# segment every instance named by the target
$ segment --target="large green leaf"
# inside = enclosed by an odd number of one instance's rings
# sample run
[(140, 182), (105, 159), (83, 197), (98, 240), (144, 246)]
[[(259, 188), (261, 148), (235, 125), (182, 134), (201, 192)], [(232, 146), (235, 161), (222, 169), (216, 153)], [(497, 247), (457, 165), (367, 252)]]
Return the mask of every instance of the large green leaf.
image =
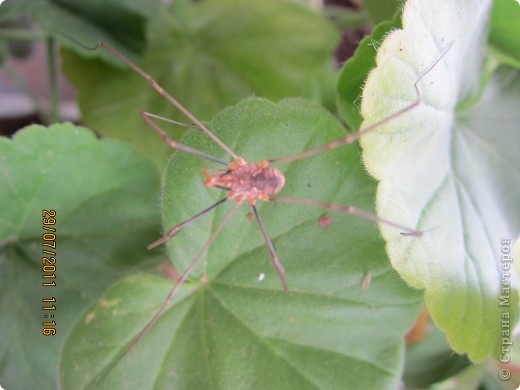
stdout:
[[(501, 341), (501, 318), (508, 315), (513, 325), (517, 310), (516, 278), (510, 276), (511, 291), (502, 290), (501, 247), (501, 238), (515, 237), (520, 228), (520, 172), (516, 163), (520, 132), (517, 106), (520, 101), (520, 75), (511, 69), (500, 68), (492, 75), (482, 71), (482, 58), (485, 48), (490, 2), (450, 2), (436, 3), (409, 1), (403, 11), (403, 29), (390, 34), (378, 50), (376, 69), (370, 73), (363, 94), (362, 111), (365, 121), (362, 127), (387, 117), (415, 100), (414, 82), (453, 41), (452, 46), (438, 64), (419, 83), (422, 99), (420, 105), (362, 138), (363, 158), (369, 172), (379, 180), (377, 204), (378, 215), (428, 230), (420, 240), (411, 241), (397, 231), (381, 226), (392, 263), (398, 272), (413, 286), (424, 289), (429, 310), (439, 327), (445, 332), (452, 347), (459, 352), (467, 352), (472, 360), (481, 361), (491, 353), (498, 355)], [(500, 306), (499, 294), (510, 297), (509, 306)]]
[[(324, 210), (295, 205), (259, 201), (258, 207), (284, 265), (290, 290), (285, 294), (256, 222), (250, 223), (247, 217), (251, 207), (242, 204), (218, 237), (188, 282), (181, 287), (173, 303), (131, 353), (123, 355), (136, 336), (163, 302), (173, 283), (164, 279), (131, 277), (113, 286), (98, 305), (92, 307), (71, 334), (64, 348), (61, 367), (63, 389), (106, 388), (165, 388), (188, 389), (211, 388), (259, 388), (396, 389), (403, 366), (403, 337), (421, 306), (421, 293), (407, 287), (395, 274), (386, 260), (384, 244), (372, 222), (345, 215), (332, 215), (332, 225), (322, 228), (318, 222)], [(333, 116), (323, 109), (299, 99), (284, 100), (277, 104), (261, 99), (249, 99), (223, 111), (214, 118), (211, 127), (237, 153), (252, 162), (305, 150), (342, 136), (345, 132)], [(371, 210), (376, 184), (367, 176), (359, 159), (358, 145), (350, 145), (309, 159), (278, 165), (288, 181), (280, 196), (293, 196), (353, 205)], [(163, 200), (165, 230), (200, 211), (226, 195), (221, 191), (204, 187), (200, 168), (215, 166), (211, 162), (179, 152), (172, 157), (165, 174)], [(204, 244), (231, 206), (230, 202), (188, 226), (169, 242), (169, 251), (177, 270), (182, 271)], [(200, 131), (192, 131), (183, 138), (184, 143), (227, 160), (227, 156)], [(371, 285), (363, 289), (363, 281), (369, 273)]]
[[(334, 30), (321, 16), (295, 4), (273, 0), (251, 2), (247, 0), (215, 0), (198, 3), (182, 13), (175, 7), (172, 12), (164, 12), (150, 25), (149, 49), (141, 66), (167, 90), (202, 120), (210, 119), (217, 111), (241, 98), (254, 94), (276, 99), (288, 96), (299, 96), (310, 91), (315, 79), (327, 63), (337, 39)], [(79, 90), (79, 101), (84, 121), (98, 132), (132, 142), (146, 155), (162, 167), (169, 152), (153, 131), (143, 123), (138, 114), (141, 110), (183, 121), (187, 121), (133, 71), (122, 72), (117, 71), (98, 61), (87, 61), (69, 53), (64, 54), (64, 68), (67, 75)], [(177, 128), (176, 139), (183, 129)]]
[[(13, 139), (0, 138), (0, 257), (2, 294), (0, 301), (2, 314), (0, 318), (0, 353), (1, 359), (0, 382), (6, 389), (56, 388), (58, 355), (65, 337), (78, 315), (115, 280), (143, 266), (146, 256), (145, 247), (156, 231), (158, 214), (156, 204), (159, 181), (152, 165), (137, 155), (135, 151), (118, 141), (108, 140), (98, 141), (91, 132), (70, 124), (49, 127), (33, 126), (17, 133)], [(42, 245), (42, 234), (51, 232), (43, 229), (42, 210), (56, 210), (56, 224), (52, 225), (50, 219), (48, 227), (56, 229), (56, 256), (41, 251), (54, 249)], [(42, 257), (56, 257), (55, 279), (42, 279)], [(42, 336), (42, 321), (51, 321), (52, 317), (44, 318), (45, 314), (54, 316), (57, 332), (56, 336)], [(56, 297), (56, 311), (43, 312), (42, 298)], [(41, 282), (54, 281), (57, 287), (43, 287)], [(54, 241), (52, 236), (47, 236), (49, 246)]]
[(155, 0), (7, 0), (0, 11), (0, 20), (10, 20), (22, 18), (28, 18), (39, 25), (43, 31), (59, 40), (61, 44), (74, 50), (79, 51), (86, 56), (103, 56), (105, 60), (119, 66), (118, 61), (108, 54), (100, 51), (94, 52), (86, 50), (78, 46), (73, 40), (92, 46), (96, 43), (102, 41), (110, 42), (116, 48), (132, 59), (139, 59), (145, 47), (145, 28), (147, 21), (155, 15), (159, 8), (160, 1)]

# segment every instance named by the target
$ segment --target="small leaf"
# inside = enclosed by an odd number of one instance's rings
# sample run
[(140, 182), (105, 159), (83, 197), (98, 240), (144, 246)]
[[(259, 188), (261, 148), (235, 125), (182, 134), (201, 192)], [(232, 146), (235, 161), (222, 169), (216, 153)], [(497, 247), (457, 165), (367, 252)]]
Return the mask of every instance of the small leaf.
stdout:
[[(324, 228), (318, 223), (324, 210), (295, 205), (259, 201), (258, 208), (285, 268), (290, 291), (285, 293), (256, 222), (250, 223), (247, 214), (251, 211), (247, 203), (239, 207), (187, 283), (181, 287), (173, 303), (131, 353), (123, 355), (136, 336), (163, 302), (173, 283), (157, 278), (129, 278), (113, 286), (103, 299), (102, 303), (91, 308), (72, 333), (65, 346), (61, 369), (62, 387), (66, 389), (103, 388), (259, 388), (396, 389), (403, 366), (403, 339), (421, 306), (421, 295), (396, 277), (385, 258), (384, 246), (373, 223), (350, 216), (331, 214), (331, 224)], [(283, 100), (277, 104), (261, 99), (248, 99), (219, 113), (210, 126), (222, 140), (250, 162), (302, 151), (343, 136), (344, 131), (335, 118), (322, 108), (299, 99)], [(309, 159), (278, 165), (288, 181), (279, 196), (292, 196), (353, 205), (370, 210), (374, 194), (374, 183), (366, 174), (360, 162), (358, 145), (349, 145)], [(200, 169), (215, 167), (214, 163), (181, 152), (173, 154), (165, 174), (163, 201), (165, 231), (227, 195), (221, 191), (204, 187)], [(203, 246), (231, 206), (228, 202), (188, 226), (169, 242), (169, 252), (180, 273)], [(186, 144), (227, 160), (226, 154), (200, 131), (191, 131), (181, 140)], [(363, 289), (363, 281), (370, 271), (371, 285)], [(202, 274), (208, 278), (208, 282), (200, 282)]]
[[(337, 39), (335, 31), (321, 16), (294, 4), (272, 0), (253, 2), (246, 0), (216, 0), (197, 3), (180, 15), (173, 12), (162, 12), (150, 26), (148, 51), (140, 66), (201, 120), (210, 119), (217, 111), (241, 98), (254, 94), (277, 99), (288, 96), (302, 95), (310, 91), (314, 80), (329, 60)], [(100, 133), (132, 142), (161, 168), (171, 152), (149, 127), (139, 117), (138, 112), (142, 110), (176, 120), (187, 121), (133, 71), (119, 72), (96, 61), (85, 61), (67, 52), (64, 58), (64, 71), (79, 90), (79, 101), (83, 118), (88, 125)], [(184, 128), (165, 126), (173, 130), (174, 138), (178, 139)]]
[(515, 0), (494, 0), (490, 25), (490, 45), (494, 53), (496, 53), (498, 58), (506, 64), (520, 68), (520, 26), (517, 22), (520, 18), (520, 3)]
[[(50, 127), (32, 126), (17, 133), (12, 140), (0, 137), (0, 258), (2, 294), (0, 301), (2, 313), (0, 320), (0, 354), (2, 358), (0, 381), (5, 388), (56, 388), (58, 356), (62, 344), (76, 317), (116, 279), (142, 268), (146, 257), (145, 246), (156, 233), (158, 178), (152, 165), (138, 156), (135, 151), (118, 141), (110, 140), (98, 141), (91, 132), (70, 124), (63, 124)], [(53, 336), (42, 336), (42, 321), (56, 321), (57, 334)], [(55, 278), (43, 278), (43, 257), (56, 259), (54, 273), (49, 266), (45, 275), (55, 274)], [(56, 297), (56, 311), (43, 311), (42, 299)], [(51, 217), (42, 210), (55, 210), (55, 225), (49, 219), (47, 226), (42, 219)], [(42, 282), (53, 282), (57, 285), (43, 287)], [(47, 241), (42, 241), (42, 234), (48, 234)], [(43, 225), (57, 230), (44, 230)]]
[[(413, 286), (424, 289), (429, 310), (438, 326), (445, 332), (451, 345), (457, 352), (468, 353), (473, 361), (482, 361), (492, 353), (498, 357), (501, 339), (501, 321), (507, 315), (513, 326), (517, 313), (517, 283), (514, 277), (506, 277), (508, 285), (502, 285), (501, 239), (514, 237), (520, 228), (520, 173), (516, 162), (520, 131), (517, 106), (520, 102), (520, 75), (511, 69), (501, 68), (490, 78), (481, 71), (490, 1), (474, 4), (409, 1), (403, 12), (403, 30), (394, 31), (384, 41), (378, 52), (376, 69), (370, 73), (363, 94), (362, 113), (365, 118), (364, 127), (383, 119), (412, 103), (416, 98), (413, 83), (453, 41), (452, 46), (441, 60), (419, 83), (422, 101), (418, 106), (362, 138), (363, 157), (368, 170), (379, 181), (377, 203), (378, 215), (427, 230), (423, 238), (412, 241), (395, 230), (380, 226), (392, 263), (398, 272)], [(500, 306), (500, 295), (509, 297), (508, 306)]]
[(389, 22), (383, 22), (374, 28), (371, 35), (364, 38), (359, 44), (353, 57), (346, 61), (340, 73), (337, 84), (337, 99), (339, 112), (350, 128), (355, 130), (359, 129), (363, 119), (359, 111), (364, 84), (370, 70), (376, 66), (375, 57), (378, 48), (384, 38), (391, 30), (401, 27), (401, 21), (399, 17), (394, 20)]

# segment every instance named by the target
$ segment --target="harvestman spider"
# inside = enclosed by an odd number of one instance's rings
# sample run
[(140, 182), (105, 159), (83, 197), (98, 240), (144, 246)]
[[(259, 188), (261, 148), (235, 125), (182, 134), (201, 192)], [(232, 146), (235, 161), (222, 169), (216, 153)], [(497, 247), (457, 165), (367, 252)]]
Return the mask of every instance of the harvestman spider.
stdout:
[(239, 205), (247, 201), (252, 209), (268, 248), (270, 255), (279, 275), (285, 291), (288, 289), (285, 272), (255, 204), (257, 200), (298, 204), (322, 208), (330, 211), (353, 215), (397, 228), (403, 231), (404, 235), (419, 237), (425, 232), (403, 226), (351, 206), (345, 206), (305, 199), (286, 197), (273, 197), (284, 187), (285, 177), (277, 168), (269, 167), (271, 163), (285, 162), (308, 158), (329, 150), (354, 142), (367, 133), (372, 131), (411, 110), (422, 102), (421, 95), (418, 86), (419, 81), (433, 69), (451, 47), (452, 42), (443, 50), (437, 58), (416, 80), (413, 85), (416, 93), (415, 101), (387, 117), (357, 132), (301, 153), (264, 160), (256, 164), (249, 163), (243, 158), (237, 155), (199, 120), (174, 98), (169, 94), (149, 75), (116, 50), (106, 43), (99, 43), (92, 51), (102, 47), (112, 53), (145, 79), (154, 89), (187, 117), (197, 127), (205, 133), (232, 158), (233, 162), (227, 162), (218, 158), (174, 141), (154, 122), (152, 118), (184, 126), (188, 125), (142, 111), (140, 115), (148, 125), (155, 129), (164, 141), (171, 147), (226, 166), (226, 170), (222, 173), (210, 175), (203, 170), (206, 187), (217, 188), (229, 191), (227, 196), (199, 213), (173, 227), (161, 238), (147, 247), (151, 249), (168, 241), (187, 225), (227, 201), (234, 200), (234, 205), (226, 214), (207, 242), (181, 276), (175, 283), (163, 304), (139, 334), (126, 352), (130, 352), (140, 341), (172, 301), (174, 294), (187, 279), (190, 274), (221, 231)]

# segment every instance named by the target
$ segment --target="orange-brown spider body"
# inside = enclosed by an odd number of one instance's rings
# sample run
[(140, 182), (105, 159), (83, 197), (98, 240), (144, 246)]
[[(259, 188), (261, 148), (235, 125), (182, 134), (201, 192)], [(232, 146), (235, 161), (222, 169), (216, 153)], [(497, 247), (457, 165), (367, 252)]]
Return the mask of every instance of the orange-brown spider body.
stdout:
[(205, 187), (221, 188), (229, 191), (228, 199), (235, 199), (237, 203), (241, 203), (246, 200), (254, 206), (256, 199), (267, 201), (270, 195), (274, 195), (281, 191), (285, 183), (285, 178), (279, 170), (268, 166), (268, 161), (263, 161), (257, 164), (251, 164), (240, 158), (234, 163), (228, 163), (228, 170), (220, 174), (208, 175), (204, 170), (203, 173), (206, 178)]

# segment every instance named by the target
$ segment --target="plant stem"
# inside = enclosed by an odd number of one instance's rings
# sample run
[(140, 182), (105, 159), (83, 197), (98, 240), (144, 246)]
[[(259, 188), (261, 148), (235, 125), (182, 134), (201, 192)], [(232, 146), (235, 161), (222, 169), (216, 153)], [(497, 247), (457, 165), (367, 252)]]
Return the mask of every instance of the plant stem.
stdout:
[(56, 63), (56, 59), (55, 40), (51, 37), (47, 37), (47, 65), (48, 71), (50, 107), (50, 113), (49, 118), (51, 123), (58, 122), (60, 118), (59, 107), (58, 87), (57, 80)]
[(32, 30), (16, 28), (0, 28), (0, 40), (23, 40), (38, 41), (47, 38), (47, 34), (45, 33), (32, 31)]

